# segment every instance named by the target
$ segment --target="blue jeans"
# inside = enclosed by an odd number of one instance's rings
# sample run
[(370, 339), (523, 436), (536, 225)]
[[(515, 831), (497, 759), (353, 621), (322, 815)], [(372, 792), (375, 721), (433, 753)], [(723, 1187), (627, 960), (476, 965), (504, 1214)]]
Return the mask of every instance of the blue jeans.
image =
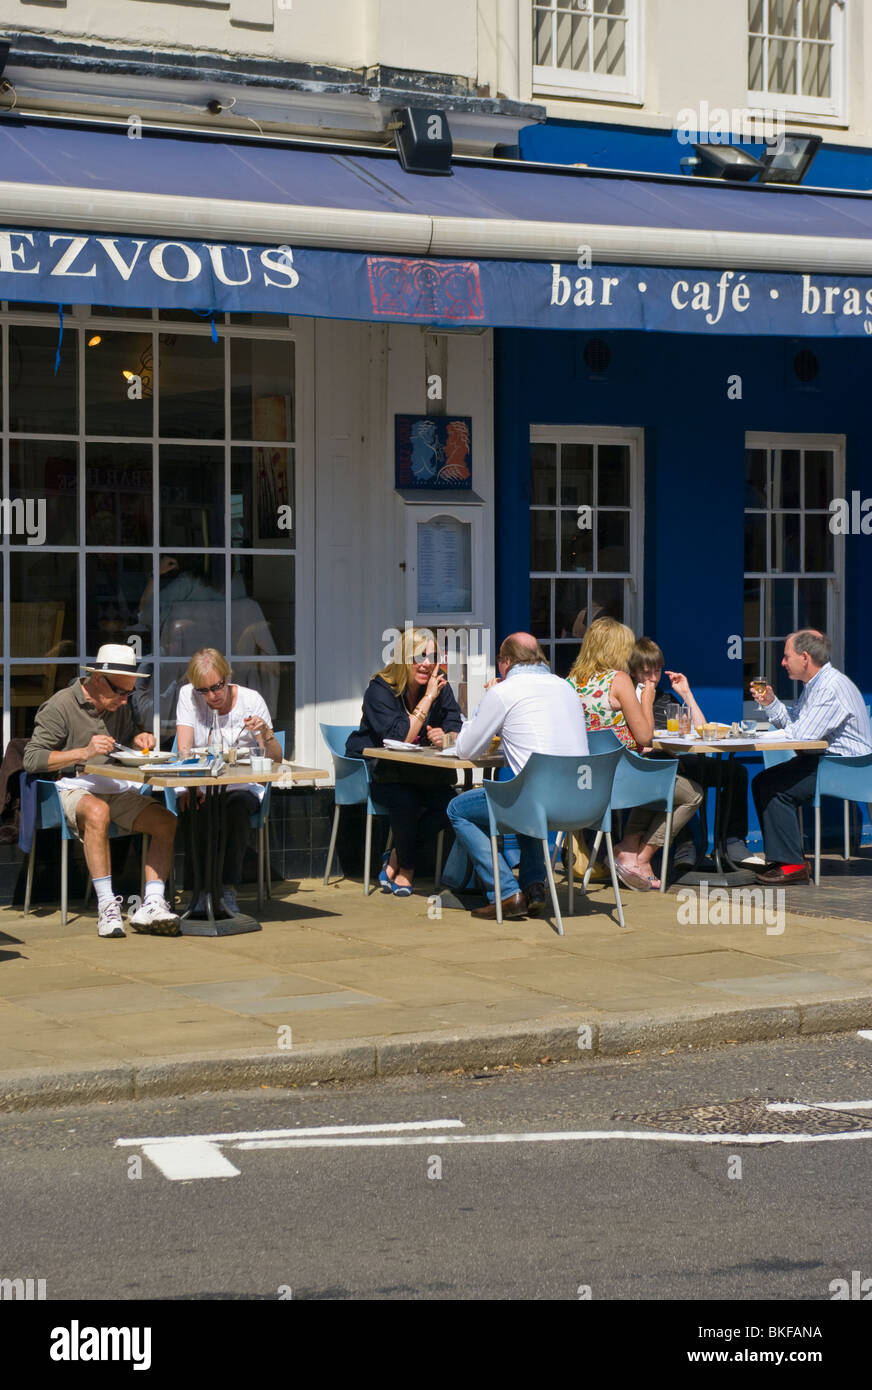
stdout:
[[(446, 886), (454, 889), (462, 887), (468, 876), (467, 859), (471, 861), (476, 875), (484, 886), (489, 900), (494, 901), (492, 856), (489, 835), (489, 819), (485, 791), (478, 789), (460, 794), (448, 805), (447, 814), (455, 833), (455, 843), (444, 868), (443, 879)], [(535, 882), (544, 882), (546, 876), (542, 843), (538, 840), (518, 834), (517, 839), (520, 851), (519, 878), (517, 882), (502, 853), (498, 857), (500, 876), (500, 898), (506, 899)]]

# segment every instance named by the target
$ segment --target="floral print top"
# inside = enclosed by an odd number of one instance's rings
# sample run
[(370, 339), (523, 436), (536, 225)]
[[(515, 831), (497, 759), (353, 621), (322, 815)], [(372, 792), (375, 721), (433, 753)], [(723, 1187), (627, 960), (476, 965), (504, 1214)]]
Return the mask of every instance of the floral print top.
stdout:
[(616, 670), (595, 673), (580, 686), (571, 676), (568, 683), (575, 689), (583, 704), (587, 731), (611, 729), (624, 745), (634, 751), (637, 745), (627, 725), (622, 710), (610, 708), (609, 697)]

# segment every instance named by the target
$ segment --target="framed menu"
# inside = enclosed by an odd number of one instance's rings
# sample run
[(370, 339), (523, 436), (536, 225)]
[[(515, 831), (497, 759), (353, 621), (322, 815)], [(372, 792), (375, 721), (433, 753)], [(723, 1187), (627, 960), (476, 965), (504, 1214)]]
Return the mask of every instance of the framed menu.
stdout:
[(463, 624), (483, 621), (478, 611), (481, 604), (482, 578), (481, 508), (443, 506), (407, 505), (406, 583), (408, 611), (424, 624), (447, 621)]

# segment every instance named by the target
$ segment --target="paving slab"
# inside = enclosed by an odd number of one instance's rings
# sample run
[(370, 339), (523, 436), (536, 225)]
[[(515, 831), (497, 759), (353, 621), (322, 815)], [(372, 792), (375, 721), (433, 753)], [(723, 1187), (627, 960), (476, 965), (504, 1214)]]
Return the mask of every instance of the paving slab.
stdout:
[[(676, 893), (624, 894), (626, 928), (617, 926), (610, 886), (576, 894), (571, 917), (565, 887), (559, 889), (566, 935), (558, 938), (547, 919), (487, 923), (469, 916), (470, 901), (443, 896), (440, 919), (428, 884), (409, 899), (365, 898), (359, 881), (287, 883), (262, 913), (263, 931), (229, 938), (160, 938), (130, 934), (125, 940), (99, 940), (94, 913), (78, 914), (62, 929), (57, 911), (0, 911), (0, 1106), (11, 1108), (250, 1085), (294, 1085), (309, 1081), (567, 1057), (619, 1056), (662, 1047), (697, 1046), (872, 1026), (872, 923), (861, 913), (868, 894), (853, 894), (856, 917), (820, 915), (826, 896), (793, 894), (782, 934), (739, 920), (723, 925), (680, 921)], [(589, 1031), (590, 1046), (579, 1047), (579, 1028)], [(842, 913), (849, 888), (840, 880)], [(242, 910), (254, 909), (243, 893)]]

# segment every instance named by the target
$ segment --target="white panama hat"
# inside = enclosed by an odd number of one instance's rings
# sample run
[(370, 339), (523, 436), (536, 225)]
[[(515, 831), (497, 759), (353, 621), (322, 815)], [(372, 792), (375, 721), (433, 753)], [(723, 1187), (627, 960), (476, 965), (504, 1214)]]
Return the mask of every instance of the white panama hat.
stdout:
[(95, 665), (85, 665), (84, 670), (89, 673), (111, 675), (133, 675), (138, 679), (150, 679), (150, 673), (137, 671), (136, 657), (131, 647), (119, 644), (104, 644), (98, 651)]

